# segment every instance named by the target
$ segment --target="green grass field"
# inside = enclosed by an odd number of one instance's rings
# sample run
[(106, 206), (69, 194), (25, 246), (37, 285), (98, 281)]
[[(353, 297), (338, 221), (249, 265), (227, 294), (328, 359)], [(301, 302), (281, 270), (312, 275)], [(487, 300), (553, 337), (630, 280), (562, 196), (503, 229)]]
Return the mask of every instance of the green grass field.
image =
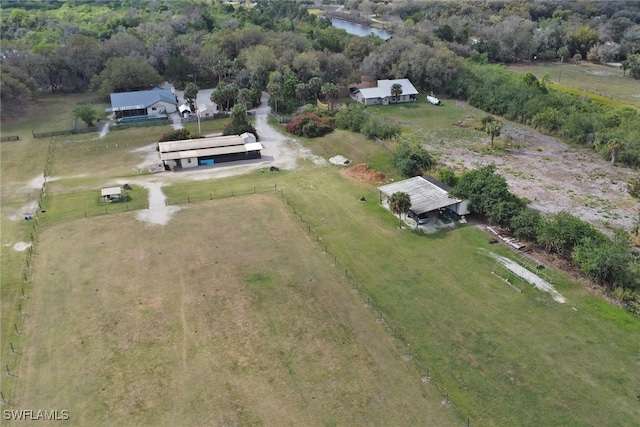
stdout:
[(554, 89), (566, 91), (577, 95), (592, 96), (596, 102), (617, 107), (632, 106), (640, 109), (640, 84), (629, 76), (623, 77), (622, 69), (582, 61), (578, 66), (574, 63), (543, 63), (539, 64), (531, 63), (522, 63), (510, 66), (509, 70), (519, 73), (530, 72), (540, 79), (545, 75), (548, 75)]
[[(472, 224), (427, 236), (397, 229), (397, 219), (379, 206), (376, 186), (344, 177), (337, 166), (319, 168), (305, 161), (298, 170), (275, 173), (255, 173), (212, 181), (176, 181), (163, 189), (171, 203), (183, 207), (166, 226), (152, 226), (134, 219), (147, 190), (133, 185), (131, 210), (85, 218), (80, 212), (102, 213), (95, 191), (111, 181), (149, 179), (135, 167), (142, 155), (131, 151), (152, 143), (157, 131), (121, 130), (115, 139), (95, 142), (90, 135), (54, 138), (53, 175), (58, 178), (47, 185), (46, 211), (37, 222), (9, 219), (39, 192), (24, 186), (44, 170), (49, 142), (29, 139), (0, 144), (2, 173), (1, 360), (12, 372), (2, 376), (1, 390), (17, 409), (68, 409), (72, 425), (464, 425), (468, 419), (471, 425), (605, 425), (632, 426), (640, 424), (637, 398), (640, 381), (640, 321), (560, 274), (554, 273), (556, 289), (568, 299), (566, 305), (555, 302), (550, 296), (522, 283), (520, 294), (491, 274), (495, 261), (486, 252), (510, 256), (508, 248), (488, 244), (488, 235)], [(422, 128), (445, 135), (452, 123), (478, 113), (447, 101), (441, 109), (420, 103), (404, 110), (370, 109), (402, 122), (406, 135), (419, 135)], [(342, 154), (356, 161), (375, 163), (387, 173), (388, 155), (379, 145), (360, 137), (338, 132), (324, 139), (301, 141), (320, 156)], [(13, 243), (27, 240), (36, 229), (34, 257), (12, 249)], [(32, 118), (25, 118), (9, 131), (27, 135)], [(43, 117), (54, 104), (45, 101), (38, 112)], [(278, 189), (249, 195), (252, 187)]]

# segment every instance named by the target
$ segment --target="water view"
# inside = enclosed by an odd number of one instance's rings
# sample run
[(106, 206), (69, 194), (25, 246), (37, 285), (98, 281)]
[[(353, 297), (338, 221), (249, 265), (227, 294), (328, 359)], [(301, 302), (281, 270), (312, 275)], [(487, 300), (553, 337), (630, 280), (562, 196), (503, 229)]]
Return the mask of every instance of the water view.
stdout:
[(331, 18), (332, 25), (337, 28), (343, 29), (347, 31), (347, 33), (363, 37), (373, 34), (379, 37), (384, 40), (387, 40), (393, 36), (390, 32), (381, 29), (369, 27), (364, 25), (343, 20), (335, 18)]

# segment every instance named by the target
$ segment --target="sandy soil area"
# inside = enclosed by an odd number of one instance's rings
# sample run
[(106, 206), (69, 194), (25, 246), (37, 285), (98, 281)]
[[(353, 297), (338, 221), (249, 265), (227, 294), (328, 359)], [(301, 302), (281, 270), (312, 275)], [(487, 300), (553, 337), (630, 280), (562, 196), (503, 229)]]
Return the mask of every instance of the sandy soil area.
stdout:
[(612, 165), (592, 150), (588, 148), (570, 146), (554, 138), (512, 123), (507, 123), (503, 126), (501, 139), (507, 135), (512, 138), (512, 145), (504, 155), (494, 155), (482, 150), (472, 151), (458, 143), (433, 144), (431, 148), (441, 153), (439, 162), (454, 169), (459, 170), (494, 163), (499, 173), (504, 176), (513, 192), (528, 199), (531, 207), (545, 214), (552, 214), (564, 210), (603, 229), (614, 227), (630, 229), (640, 217), (640, 201), (633, 199), (627, 192), (625, 184), (639, 172), (625, 167)]

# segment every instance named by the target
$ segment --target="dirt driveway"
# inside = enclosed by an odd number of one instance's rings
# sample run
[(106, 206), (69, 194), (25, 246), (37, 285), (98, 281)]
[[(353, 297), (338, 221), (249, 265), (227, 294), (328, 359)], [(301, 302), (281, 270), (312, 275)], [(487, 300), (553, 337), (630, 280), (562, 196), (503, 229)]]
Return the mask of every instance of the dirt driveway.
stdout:
[(531, 207), (545, 214), (552, 214), (564, 210), (603, 229), (611, 227), (623, 228), (629, 230), (640, 219), (640, 202), (629, 195), (626, 189), (626, 182), (638, 175), (637, 171), (622, 166), (613, 166), (592, 150), (587, 148), (570, 146), (554, 138), (537, 132), (529, 128), (512, 123), (506, 123), (502, 130), (502, 137), (507, 135), (513, 138), (512, 146), (517, 148), (509, 149), (505, 155), (493, 155), (481, 150), (471, 151), (463, 147), (464, 144), (440, 145), (433, 145), (433, 149), (441, 153), (440, 162), (454, 169), (471, 168), (492, 163), (496, 164), (497, 172), (504, 176), (513, 192), (530, 200)]

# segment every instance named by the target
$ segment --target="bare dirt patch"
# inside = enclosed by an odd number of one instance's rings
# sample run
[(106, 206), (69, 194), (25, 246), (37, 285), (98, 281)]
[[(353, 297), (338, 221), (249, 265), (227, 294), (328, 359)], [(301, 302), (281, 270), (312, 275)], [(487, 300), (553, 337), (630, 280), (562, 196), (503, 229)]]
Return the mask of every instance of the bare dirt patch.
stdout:
[[(506, 123), (502, 130), (502, 139), (511, 138), (511, 143), (506, 148), (504, 153), (495, 153), (488, 150), (480, 150), (472, 151), (464, 146), (463, 141), (437, 145), (428, 142), (424, 145), (441, 153), (439, 161), (446, 166), (460, 171), (494, 163), (498, 173), (505, 177), (512, 191), (516, 194), (529, 200), (531, 207), (545, 214), (553, 214), (564, 210), (604, 230), (613, 227), (628, 229), (632, 228), (640, 210), (640, 203), (629, 195), (626, 190), (626, 182), (637, 175), (637, 171), (621, 166), (613, 166), (592, 149), (570, 146), (559, 140), (513, 123)], [(489, 137), (485, 143), (489, 146)]]
[(368, 164), (359, 164), (351, 167), (342, 171), (342, 173), (352, 178), (362, 181), (370, 182), (375, 183), (382, 183), (386, 181), (387, 177), (384, 173), (371, 169)]

